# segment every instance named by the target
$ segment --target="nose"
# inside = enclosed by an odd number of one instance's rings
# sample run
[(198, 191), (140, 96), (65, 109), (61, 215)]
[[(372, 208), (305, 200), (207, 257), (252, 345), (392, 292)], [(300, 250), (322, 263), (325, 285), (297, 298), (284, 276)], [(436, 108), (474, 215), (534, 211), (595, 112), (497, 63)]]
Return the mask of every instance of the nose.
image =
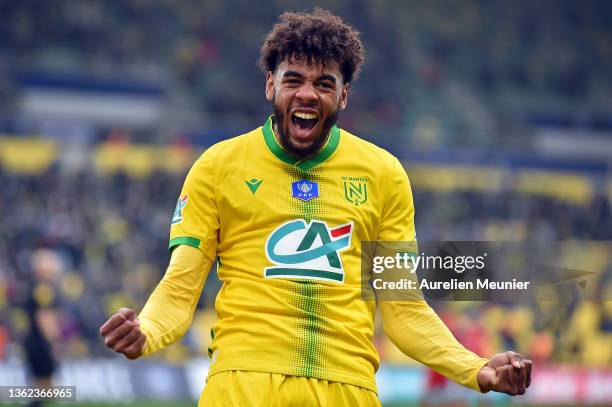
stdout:
[(309, 104), (317, 100), (317, 95), (313, 84), (309, 82), (304, 82), (297, 92), (295, 96), (301, 102), (305, 104)]

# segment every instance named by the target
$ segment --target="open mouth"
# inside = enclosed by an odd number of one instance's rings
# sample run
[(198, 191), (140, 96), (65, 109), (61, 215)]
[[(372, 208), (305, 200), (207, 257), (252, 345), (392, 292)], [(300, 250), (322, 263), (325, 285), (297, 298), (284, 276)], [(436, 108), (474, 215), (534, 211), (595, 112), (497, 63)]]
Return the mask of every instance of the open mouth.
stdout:
[(291, 120), (294, 125), (298, 129), (302, 131), (309, 131), (313, 129), (316, 125), (319, 119), (318, 115), (313, 113), (298, 112), (294, 112), (291, 116)]

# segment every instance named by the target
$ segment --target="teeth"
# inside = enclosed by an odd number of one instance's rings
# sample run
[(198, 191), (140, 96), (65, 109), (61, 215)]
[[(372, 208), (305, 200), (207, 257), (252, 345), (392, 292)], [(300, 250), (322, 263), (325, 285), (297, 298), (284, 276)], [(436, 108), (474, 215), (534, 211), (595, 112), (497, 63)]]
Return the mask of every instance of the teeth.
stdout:
[(294, 116), (302, 119), (317, 119), (318, 116), (316, 114), (310, 113), (300, 112), (296, 112), (295, 111)]

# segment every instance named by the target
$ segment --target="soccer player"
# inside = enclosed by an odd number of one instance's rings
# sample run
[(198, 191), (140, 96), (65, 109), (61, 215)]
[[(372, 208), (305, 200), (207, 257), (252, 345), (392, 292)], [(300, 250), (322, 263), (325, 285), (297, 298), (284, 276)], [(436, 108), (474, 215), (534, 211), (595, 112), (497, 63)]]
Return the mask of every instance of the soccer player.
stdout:
[[(380, 361), (372, 342), (376, 302), (361, 300), (360, 242), (365, 241), (414, 241), (413, 204), (409, 180), (399, 161), (386, 151), (335, 126), (339, 114), (347, 105), (350, 85), (357, 76), (364, 54), (358, 33), (336, 16), (319, 8), (310, 13), (284, 13), (268, 35), (261, 50), (260, 64), (266, 75), (265, 95), (274, 111), (262, 127), (210, 147), (195, 163), (186, 179), (173, 216), (169, 244), (171, 259), (165, 275), (139, 315), (129, 309), (121, 309), (100, 328), (107, 346), (133, 360), (166, 347), (182, 336), (189, 326), (211, 264), (217, 259), (219, 277), (223, 284), (216, 301), (217, 320), (212, 327), (211, 366), (199, 405), (212, 406), (322, 405), (380, 406), (374, 377)], [(480, 357), (461, 346), (425, 301), (380, 301), (386, 334), (403, 352), (457, 382), (481, 392), (498, 391), (521, 395), (530, 384), (531, 362), (510, 351), (487, 359)]]

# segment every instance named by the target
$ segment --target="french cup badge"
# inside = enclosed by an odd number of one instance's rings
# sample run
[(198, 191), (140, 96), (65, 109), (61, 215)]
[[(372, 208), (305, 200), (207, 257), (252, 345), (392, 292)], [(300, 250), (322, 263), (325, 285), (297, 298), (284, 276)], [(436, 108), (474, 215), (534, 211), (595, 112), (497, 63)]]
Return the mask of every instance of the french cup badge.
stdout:
[(318, 183), (307, 180), (303, 179), (292, 183), (292, 197), (305, 201), (308, 201), (315, 198), (319, 197), (319, 192)]

